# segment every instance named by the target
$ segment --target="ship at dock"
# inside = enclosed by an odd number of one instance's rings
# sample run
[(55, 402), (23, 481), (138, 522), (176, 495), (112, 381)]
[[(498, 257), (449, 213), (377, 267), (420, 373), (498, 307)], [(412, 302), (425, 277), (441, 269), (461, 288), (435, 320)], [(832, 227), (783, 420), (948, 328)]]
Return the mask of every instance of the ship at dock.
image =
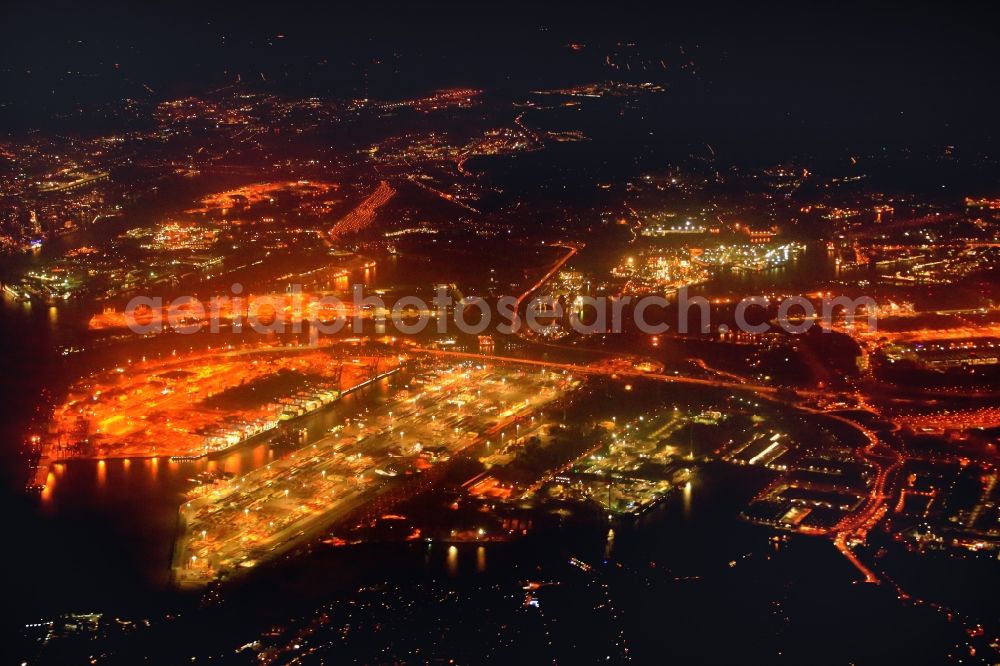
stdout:
[(35, 435), (29, 439), (29, 457), (28, 472), (25, 487), (26, 491), (32, 494), (41, 494), (45, 489), (48, 483), (48, 477), (52, 461), (49, 456), (45, 455), (42, 449), (40, 436)]

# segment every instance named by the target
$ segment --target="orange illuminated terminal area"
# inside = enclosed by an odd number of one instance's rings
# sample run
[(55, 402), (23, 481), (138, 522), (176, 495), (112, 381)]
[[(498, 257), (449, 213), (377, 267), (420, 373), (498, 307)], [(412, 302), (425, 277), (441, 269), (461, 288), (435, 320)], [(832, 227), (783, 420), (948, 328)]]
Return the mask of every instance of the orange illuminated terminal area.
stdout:
[(200, 200), (200, 206), (186, 211), (190, 213), (213, 214), (218, 213), (225, 215), (234, 210), (238, 210), (273, 202), (278, 198), (292, 196), (299, 198), (327, 198), (336, 193), (340, 186), (334, 183), (318, 181), (299, 180), (295, 181), (264, 182), (245, 185), (241, 187), (208, 195)]
[[(161, 306), (154, 307), (144, 304), (123, 311), (109, 308), (92, 316), (87, 327), (96, 331), (130, 328), (142, 332), (167, 328), (188, 329), (199, 329), (213, 325), (229, 327), (237, 320), (244, 325), (268, 327), (278, 320), (287, 325), (310, 321), (331, 322), (338, 319), (367, 318), (373, 313), (365, 310), (355, 312), (349, 297), (333, 299), (333, 294), (323, 293), (300, 292), (296, 293), (276, 293), (248, 294), (239, 298), (222, 296), (204, 302), (189, 300), (174, 303), (166, 302)], [(347, 283), (348, 274), (346, 270), (333, 276), (339, 282)], [(374, 267), (374, 261), (364, 265), (369, 268)]]
[(178, 512), (182, 531), (174, 548), (173, 579), (180, 587), (198, 586), (251, 569), (321, 534), (337, 522), (383, 515), (379, 499), (406, 496), (434, 476), (439, 464), (478, 446), (487, 452), (511, 442), (529, 421), (541, 427), (552, 403), (581, 385), (581, 381), (568, 373), (490, 365), (468, 361), (424, 369), (396, 385), (389, 399), (339, 423), (324, 436), (247, 473), (192, 490)]
[(329, 345), (316, 347), (257, 346), (250, 348), (231, 348), (172, 355), (162, 359), (139, 361), (86, 377), (72, 385), (64, 402), (54, 410), (43, 451), (53, 461), (75, 458), (96, 458), (162, 456), (192, 459), (227, 449), (275, 428), (280, 423), (311, 412), (337, 400), (344, 393), (397, 369), (398, 357), (344, 357), (340, 347)]

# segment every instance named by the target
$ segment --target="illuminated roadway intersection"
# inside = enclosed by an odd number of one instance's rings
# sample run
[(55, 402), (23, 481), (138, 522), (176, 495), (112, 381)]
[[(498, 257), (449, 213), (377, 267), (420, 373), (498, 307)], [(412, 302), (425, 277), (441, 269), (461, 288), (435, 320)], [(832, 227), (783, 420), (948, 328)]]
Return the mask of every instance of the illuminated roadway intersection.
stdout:
[(538, 410), (577, 384), (569, 374), (544, 370), (524, 370), (465, 362), (415, 375), (385, 403), (334, 427), (327, 436), (240, 477), (194, 491), (192, 498), (180, 507), (183, 531), (176, 545), (173, 572), (180, 585), (196, 585), (252, 567), (322, 533), (326, 528), (395, 486), (398, 480), (435, 466), (473, 444), (483, 441), (501, 428)]

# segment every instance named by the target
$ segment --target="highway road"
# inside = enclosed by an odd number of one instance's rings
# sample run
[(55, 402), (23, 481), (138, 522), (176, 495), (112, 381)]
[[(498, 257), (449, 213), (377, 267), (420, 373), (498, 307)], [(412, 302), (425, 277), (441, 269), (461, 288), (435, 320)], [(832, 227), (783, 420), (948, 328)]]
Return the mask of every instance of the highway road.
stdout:
[[(572, 244), (556, 243), (551, 243), (550, 246), (555, 247), (560, 247), (566, 249), (567, 253), (558, 259), (543, 276), (518, 297), (514, 310), (519, 316), (524, 302), (528, 297), (539, 290), (574, 256), (585, 246), (581, 243)], [(526, 329), (522, 326), (520, 330), (522, 334), (527, 333)]]

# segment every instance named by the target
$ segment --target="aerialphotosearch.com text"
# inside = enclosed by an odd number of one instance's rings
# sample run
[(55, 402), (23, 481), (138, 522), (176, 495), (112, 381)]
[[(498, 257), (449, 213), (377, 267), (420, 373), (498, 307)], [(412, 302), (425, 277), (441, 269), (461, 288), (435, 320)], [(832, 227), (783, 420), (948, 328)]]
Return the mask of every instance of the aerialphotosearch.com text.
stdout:
[[(161, 297), (135, 296), (124, 309), (127, 327), (138, 334), (219, 332), (226, 328), (237, 333), (248, 331), (261, 334), (301, 333), (307, 325), (311, 337), (348, 332), (361, 333), (373, 326), (377, 335), (391, 331), (403, 335), (415, 335), (428, 331), (444, 334), (459, 332), (473, 335), (530, 333), (545, 335), (563, 326), (583, 335), (623, 332), (628, 325), (645, 334), (730, 332), (734, 328), (724, 322), (713, 328), (711, 303), (703, 296), (690, 296), (685, 287), (668, 297), (660, 295), (578, 296), (569, 301), (542, 294), (530, 299), (506, 296), (490, 299), (469, 295), (456, 300), (449, 289), (441, 286), (430, 302), (416, 295), (404, 295), (388, 305), (379, 294), (366, 293), (363, 284), (353, 285), (348, 299), (329, 294), (315, 295), (303, 291), (300, 285), (293, 285), (283, 294), (244, 295), (242, 286), (235, 282), (229, 295), (215, 296), (205, 302), (189, 295), (166, 300)], [(801, 295), (774, 300), (761, 295), (745, 297), (735, 304), (731, 319), (737, 332), (760, 334), (779, 328), (789, 334), (801, 334), (816, 326), (830, 332), (836, 321), (850, 327), (860, 319), (870, 332), (877, 329), (877, 303), (871, 297), (826, 296), (817, 302)]]

